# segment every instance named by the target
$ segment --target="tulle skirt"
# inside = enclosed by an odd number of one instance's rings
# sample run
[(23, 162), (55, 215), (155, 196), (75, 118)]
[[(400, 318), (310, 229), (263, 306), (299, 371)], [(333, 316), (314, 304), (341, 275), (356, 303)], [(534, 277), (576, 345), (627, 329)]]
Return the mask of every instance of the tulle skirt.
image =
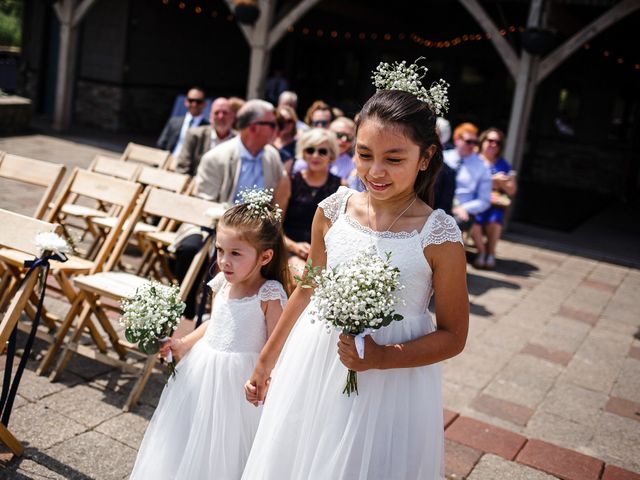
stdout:
[(257, 357), (255, 353), (232, 353), (215, 351), (204, 338), (195, 344), (191, 351), (178, 364), (176, 374), (163, 391), (160, 401), (143, 439), (133, 471), (130, 478), (138, 480), (189, 479), (239, 480), (259, 422), (262, 407), (256, 408), (245, 400), (243, 385), (252, 373)]
[[(305, 310), (291, 333), (274, 372), (261, 420), (242, 480), (431, 480), (443, 478), (443, 415), (441, 393), (441, 370), (439, 365), (382, 371), (376, 370), (358, 373), (359, 395), (348, 397), (342, 393), (347, 374), (337, 355), (338, 333), (325, 333), (323, 325), (310, 322), (309, 314)], [(397, 325), (408, 336), (417, 323), (406, 318)], [(373, 335), (380, 343), (386, 333), (381, 331)]]

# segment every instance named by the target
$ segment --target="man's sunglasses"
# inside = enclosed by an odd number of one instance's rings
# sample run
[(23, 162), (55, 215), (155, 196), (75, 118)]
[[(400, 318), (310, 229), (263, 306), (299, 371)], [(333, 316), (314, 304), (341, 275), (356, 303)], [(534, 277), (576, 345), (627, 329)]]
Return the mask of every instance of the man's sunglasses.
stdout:
[(315, 120), (317, 121), (312, 121), (312, 126), (317, 127), (328, 127), (330, 122), (327, 120)]
[(252, 123), (252, 124), (257, 125), (267, 126), (271, 128), (272, 129), (276, 129), (277, 125), (278, 124), (274, 121), (257, 121)]
[(202, 104), (205, 100), (204, 99), (194, 98), (187, 98), (187, 102), (190, 103)]
[(464, 140), (464, 143), (468, 145), (477, 145), (478, 143), (478, 141), (473, 139), (468, 139)]
[(485, 141), (491, 144), (495, 144), (495, 145), (499, 146), (503, 143), (500, 140), (496, 139), (489, 139), (488, 137)]
[(308, 147), (304, 149), (304, 153), (311, 155), (315, 154), (317, 152), (320, 156), (327, 157), (329, 152), (327, 148), (322, 148)]
[(352, 142), (354, 137), (345, 133), (339, 133), (335, 135), (337, 136), (337, 138), (345, 142)]

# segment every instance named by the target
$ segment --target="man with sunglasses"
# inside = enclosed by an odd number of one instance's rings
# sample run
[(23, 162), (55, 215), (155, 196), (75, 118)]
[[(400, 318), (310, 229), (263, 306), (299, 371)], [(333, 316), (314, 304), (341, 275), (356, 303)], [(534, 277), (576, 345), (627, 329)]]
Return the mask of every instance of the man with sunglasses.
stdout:
[(452, 213), (462, 231), (470, 229), (476, 215), (486, 210), (490, 206), (492, 182), (490, 171), (479, 157), (476, 151), (478, 140), (478, 129), (473, 123), (461, 123), (454, 131), (453, 137), (455, 148), (443, 152), (444, 160), (448, 166), (456, 171), (456, 186)]
[(156, 144), (158, 148), (171, 151), (174, 157), (178, 157), (180, 152), (188, 129), (202, 125), (208, 125), (209, 121), (205, 117), (203, 112), (206, 106), (206, 100), (204, 90), (198, 87), (192, 87), (187, 93), (184, 104), (187, 109), (187, 113), (183, 116), (171, 117), (166, 124)]

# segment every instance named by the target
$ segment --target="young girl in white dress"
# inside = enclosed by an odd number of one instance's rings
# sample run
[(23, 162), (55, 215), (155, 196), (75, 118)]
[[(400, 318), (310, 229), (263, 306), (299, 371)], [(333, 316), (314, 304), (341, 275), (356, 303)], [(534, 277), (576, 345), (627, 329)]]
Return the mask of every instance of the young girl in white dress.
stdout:
[[(322, 322), (312, 322), (311, 289), (298, 287), (291, 297), (278, 324), (261, 353), (255, 369), (245, 387), (247, 399), (256, 405), (266, 400), (259, 428), (242, 478), (246, 480), (431, 480), (443, 478), (443, 418), (440, 362), (461, 352), (466, 340), (469, 313), (465, 256), (460, 233), (453, 218), (429, 207), (434, 180), (443, 162), (440, 144), (435, 131), (435, 115), (428, 102), (418, 99), (414, 94), (395, 90), (379, 90), (364, 106), (358, 117), (355, 150), (356, 169), (367, 190), (361, 193), (343, 188), (319, 204), (313, 223), (310, 259), (313, 265), (332, 267), (349, 260), (364, 249), (375, 247), (380, 255), (392, 251), (391, 262), (400, 269), (400, 300), (395, 309), (405, 317), (365, 337), (364, 359), (358, 357), (353, 337), (326, 332)], [(358, 372), (358, 395), (342, 395), (348, 369)], [(427, 307), (433, 292), (436, 297), (437, 328)]]
[(211, 319), (183, 338), (169, 341), (163, 345), (161, 352), (166, 356), (170, 349), (179, 360), (175, 377), (169, 381), (143, 439), (133, 471), (130, 478), (151, 480), (176, 479), (194, 480), (198, 479), (239, 480), (257, 428), (261, 412), (245, 401), (243, 384), (253, 370), (258, 354), (276, 325), (286, 301), (286, 290), (289, 286), (287, 261), (279, 215), (267, 203), (251, 208), (251, 204), (239, 204), (228, 210), (218, 224), (216, 238), (217, 262), (220, 272), (209, 284), (214, 293)]

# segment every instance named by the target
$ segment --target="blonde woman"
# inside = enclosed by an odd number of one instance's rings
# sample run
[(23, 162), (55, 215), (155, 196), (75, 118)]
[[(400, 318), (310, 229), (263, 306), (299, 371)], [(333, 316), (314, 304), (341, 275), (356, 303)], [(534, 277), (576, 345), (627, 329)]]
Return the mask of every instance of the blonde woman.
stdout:
[(313, 128), (303, 133), (297, 141), (297, 157), (304, 159), (307, 165), (306, 169), (296, 173), (286, 182), (283, 191), (283, 195), (279, 200), (283, 207), (285, 243), (292, 256), (290, 263), (295, 266), (303, 265), (309, 253), (311, 237), (311, 226), (318, 203), (337, 191), (341, 183), (341, 178), (330, 173), (330, 167), (337, 157), (339, 152), (339, 147), (335, 134), (328, 129)]

